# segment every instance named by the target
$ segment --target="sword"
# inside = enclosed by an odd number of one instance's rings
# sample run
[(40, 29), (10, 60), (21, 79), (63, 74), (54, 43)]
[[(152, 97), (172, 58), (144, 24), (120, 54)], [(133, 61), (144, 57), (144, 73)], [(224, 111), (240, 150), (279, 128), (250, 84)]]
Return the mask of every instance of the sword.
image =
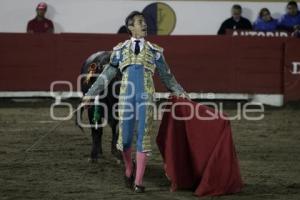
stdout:
[[(65, 120), (63, 120), (58, 123), (48, 131), (44, 134), (37, 140), (28, 148), (24, 151), (27, 152), (29, 152), (35, 147), (45, 138), (50, 134), (53, 132), (60, 126), (65, 122), (67, 121)], [(83, 106), (81, 106), (79, 105), (77, 109), (74, 110), (71, 114), (72, 118), (74, 115), (74, 114), (78, 115), (78, 111), (80, 111), (80, 117), (81, 117), (84, 110)], [(75, 123), (77, 127), (79, 127), (82, 132), (84, 132), (82, 127), (79, 125), (77, 117), (76, 118), (76, 123)]]

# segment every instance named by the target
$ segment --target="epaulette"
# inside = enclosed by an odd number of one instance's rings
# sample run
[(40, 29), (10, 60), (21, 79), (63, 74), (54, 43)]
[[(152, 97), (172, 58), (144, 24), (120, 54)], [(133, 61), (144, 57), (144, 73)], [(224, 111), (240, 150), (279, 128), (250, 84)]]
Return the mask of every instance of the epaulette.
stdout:
[(125, 45), (127, 45), (130, 40), (125, 40), (127, 41), (121, 42), (116, 46), (113, 48), (114, 51), (122, 49)]
[(151, 44), (148, 40), (147, 43), (150, 47), (150, 48), (159, 52), (162, 53), (164, 49), (156, 44), (152, 43)]

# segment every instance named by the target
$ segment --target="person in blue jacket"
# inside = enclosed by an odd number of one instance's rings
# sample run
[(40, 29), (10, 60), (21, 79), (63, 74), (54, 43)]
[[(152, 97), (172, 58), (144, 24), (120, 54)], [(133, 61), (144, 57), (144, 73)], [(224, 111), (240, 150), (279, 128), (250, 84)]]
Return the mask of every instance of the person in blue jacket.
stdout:
[(300, 30), (300, 13), (298, 9), (298, 6), (296, 1), (289, 1), (286, 8), (287, 9), (287, 13), (282, 16), (279, 21), (279, 29), (287, 31), (292, 32)]
[(255, 31), (276, 31), (278, 27), (278, 20), (273, 18), (270, 13), (269, 9), (265, 8), (262, 8), (259, 13), (259, 15), (257, 19), (254, 23), (253, 26)]

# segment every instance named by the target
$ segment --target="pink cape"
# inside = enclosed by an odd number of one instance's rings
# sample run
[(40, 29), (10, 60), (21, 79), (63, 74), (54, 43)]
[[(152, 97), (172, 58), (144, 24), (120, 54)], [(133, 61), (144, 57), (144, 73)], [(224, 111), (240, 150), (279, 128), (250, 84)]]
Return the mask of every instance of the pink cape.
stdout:
[[(219, 117), (212, 120), (207, 120), (199, 119), (199, 117), (211, 117), (213, 113), (220, 117), (220, 113), (216, 113), (215, 110), (201, 104), (180, 98), (175, 97), (169, 100), (172, 104), (172, 108), (175, 104), (189, 102), (192, 106), (180, 105), (176, 105), (174, 112), (177, 117), (190, 116), (192, 108), (198, 114), (187, 120), (177, 120), (173, 118), (171, 112), (164, 113), (157, 138), (157, 143), (165, 164), (165, 171), (167, 176), (171, 182), (171, 190), (174, 191), (177, 189), (193, 189), (198, 196), (212, 196), (235, 193), (240, 191), (243, 186), (238, 160), (233, 142), (230, 121), (222, 119)], [(171, 109), (171, 106), (167, 106), (166, 109)]]

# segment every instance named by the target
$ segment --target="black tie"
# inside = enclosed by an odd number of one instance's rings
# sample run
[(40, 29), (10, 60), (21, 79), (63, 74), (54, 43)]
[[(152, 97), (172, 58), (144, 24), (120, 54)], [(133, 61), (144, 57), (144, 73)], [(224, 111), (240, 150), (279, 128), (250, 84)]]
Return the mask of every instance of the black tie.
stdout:
[(140, 45), (139, 47), (140, 40), (135, 40), (135, 48), (134, 52), (137, 56), (140, 52)]

